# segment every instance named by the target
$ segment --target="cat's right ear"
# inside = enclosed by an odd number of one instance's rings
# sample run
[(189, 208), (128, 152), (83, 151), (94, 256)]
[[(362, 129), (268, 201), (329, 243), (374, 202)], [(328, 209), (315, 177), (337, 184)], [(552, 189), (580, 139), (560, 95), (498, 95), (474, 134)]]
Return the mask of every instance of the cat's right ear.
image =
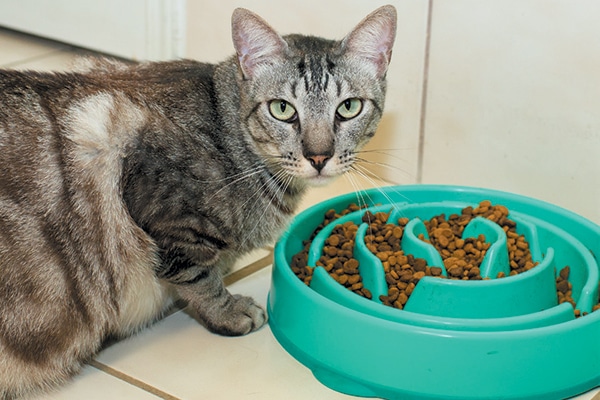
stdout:
[(260, 68), (261, 66), (273, 64), (281, 61), (287, 49), (287, 44), (279, 34), (265, 21), (257, 15), (250, 11), (242, 8), (239, 8), (233, 11), (232, 20), (232, 34), (233, 42), (237, 55), (241, 71), (245, 79), (251, 79)]

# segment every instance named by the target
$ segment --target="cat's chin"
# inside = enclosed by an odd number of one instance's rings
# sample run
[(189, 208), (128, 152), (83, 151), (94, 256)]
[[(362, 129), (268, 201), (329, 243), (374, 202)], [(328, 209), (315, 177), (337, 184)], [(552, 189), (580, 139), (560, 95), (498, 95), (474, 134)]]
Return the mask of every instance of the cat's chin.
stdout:
[(317, 175), (306, 179), (306, 181), (309, 186), (318, 187), (325, 186), (332, 182), (338, 176), (331, 176)]

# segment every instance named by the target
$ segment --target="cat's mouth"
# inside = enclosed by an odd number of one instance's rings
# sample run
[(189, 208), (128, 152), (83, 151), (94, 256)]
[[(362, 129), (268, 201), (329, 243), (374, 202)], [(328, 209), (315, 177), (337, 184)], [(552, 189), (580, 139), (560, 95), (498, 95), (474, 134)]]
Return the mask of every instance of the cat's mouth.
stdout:
[(335, 162), (327, 160), (320, 165), (309, 159), (310, 166), (305, 166), (303, 177), (309, 185), (314, 186), (323, 186), (328, 184), (340, 175), (335, 165), (334, 166)]
[(320, 173), (316, 175), (305, 180), (312, 186), (323, 186), (327, 185), (337, 177), (337, 175), (332, 176), (330, 175), (325, 175)]
[(289, 157), (284, 159), (281, 166), (287, 173), (288, 176), (293, 176), (298, 180), (309, 186), (323, 186), (330, 183), (345, 172), (347, 168), (347, 163), (339, 163), (338, 157), (324, 156), (305, 156), (295, 158)]

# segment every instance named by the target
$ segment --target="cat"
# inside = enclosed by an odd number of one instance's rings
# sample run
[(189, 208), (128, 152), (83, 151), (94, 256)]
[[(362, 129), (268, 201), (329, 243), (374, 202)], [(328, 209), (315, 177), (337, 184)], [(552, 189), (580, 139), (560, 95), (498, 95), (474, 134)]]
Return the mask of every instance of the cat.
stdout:
[(271, 243), (283, 232), (308, 186), (324, 184), (351, 169), (357, 152), (374, 135), (384, 107), (386, 77), (396, 30), (396, 10), (392, 5), (374, 10), (341, 41), (298, 35), (279, 36), (263, 19), (246, 9), (236, 9), (232, 16), (232, 33), (235, 55), (216, 65), (187, 60), (133, 63), (105, 59), (89, 60), (81, 71), (57, 73), (0, 70), (0, 399), (12, 399), (55, 388), (76, 374), (99, 350), (106, 339), (127, 337), (158, 319), (175, 299), (184, 301), (210, 331), (224, 335), (247, 335), (266, 323), (266, 312), (249, 297), (230, 294), (222, 282), (222, 273), (239, 255)]

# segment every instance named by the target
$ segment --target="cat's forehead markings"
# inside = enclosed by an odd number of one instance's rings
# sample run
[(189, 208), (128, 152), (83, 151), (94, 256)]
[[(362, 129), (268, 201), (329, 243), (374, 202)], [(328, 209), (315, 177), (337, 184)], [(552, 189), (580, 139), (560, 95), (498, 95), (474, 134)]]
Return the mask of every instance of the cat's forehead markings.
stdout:
[(310, 92), (319, 91), (326, 92), (328, 87), (331, 76), (335, 65), (326, 57), (320, 56), (312, 56), (306, 55), (298, 62), (297, 67), (299, 75), (304, 82), (305, 92)]

